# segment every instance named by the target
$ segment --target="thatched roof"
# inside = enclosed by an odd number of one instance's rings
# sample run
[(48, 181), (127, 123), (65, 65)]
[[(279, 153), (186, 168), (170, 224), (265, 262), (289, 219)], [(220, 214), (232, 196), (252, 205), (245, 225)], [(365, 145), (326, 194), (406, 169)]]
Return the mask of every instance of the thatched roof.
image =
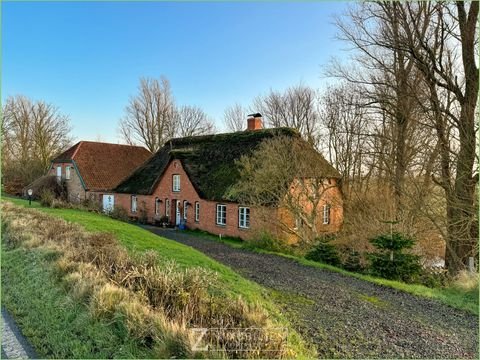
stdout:
[[(249, 155), (266, 139), (278, 136), (301, 137), (296, 130), (289, 128), (275, 128), (250, 131), (172, 139), (153, 156), (115, 188), (115, 192), (145, 195), (152, 194), (171, 160), (176, 159), (180, 160), (193, 185), (198, 193), (203, 199), (214, 200), (228, 200), (227, 193), (232, 186), (238, 182), (240, 176), (236, 161), (245, 155)], [(322, 176), (339, 178), (338, 172), (318, 153), (318, 160), (324, 164), (325, 172)]]

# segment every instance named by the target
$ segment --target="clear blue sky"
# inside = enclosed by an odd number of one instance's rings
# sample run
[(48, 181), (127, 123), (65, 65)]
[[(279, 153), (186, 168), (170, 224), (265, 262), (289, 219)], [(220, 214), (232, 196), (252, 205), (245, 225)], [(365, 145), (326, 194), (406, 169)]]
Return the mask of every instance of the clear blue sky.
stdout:
[(118, 142), (118, 123), (130, 95), (135, 94), (139, 78), (143, 76), (154, 77), (165, 75), (171, 82), (177, 103), (201, 106), (221, 127), (223, 111), (227, 106), (237, 102), (248, 105), (254, 97), (271, 89), (282, 89), (300, 82), (320, 89), (327, 80), (322, 77), (322, 66), (333, 56), (337, 56), (343, 45), (334, 39), (336, 30), (332, 22), (332, 15), (340, 13), (348, 4), (344, 2), (292, 3), (237, 3), (148, 2), (142, 3), (125, 2), (55, 3), (2, 3), (2, 100), (10, 95), (21, 94), (53, 103), (71, 117), (74, 137), (78, 140), (93, 140), (98, 136), (107, 141)]

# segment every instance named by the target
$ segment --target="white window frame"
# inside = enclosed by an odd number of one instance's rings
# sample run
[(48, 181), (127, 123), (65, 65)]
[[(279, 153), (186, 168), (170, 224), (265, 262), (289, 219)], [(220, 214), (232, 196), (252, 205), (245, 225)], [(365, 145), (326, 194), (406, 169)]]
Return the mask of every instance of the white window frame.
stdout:
[(239, 207), (238, 212), (238, 224), (239, 228), (247, 229), (250, 228), (250, 208), (248, 207)]
[(65, 169), (65, 176), (66, 180), (70, 180), (71, 178), (71, 168), (70, 166), (66, 166)]
[(195, 202), (195, 222), (199, 222), (200, 208), (200, 204), (197, 200), (197, 202)]
[(156, 216), (160, 216), (160, 199), (157, 197), (155, 197), (155, 202), (154, 207), (155, 205), (154, 209), (155, 213)]
[(166, 198), (168, 199), (165, 199), (165, 216), (168, 218), (170, 218), (170, 210), (171, 212), (170, 203), (170, 199)]
[(189, 201), (185, 200), (183, 202), (183, 219), (186, 220), (187, 220), (187, 214), (188, 202)]
[(137, 197), (136, 195), (132, 195), (131, 198), (131, 211), (132, 213), (136, 213), (137, 211)]
[(227, 206), (224, 204), (217, 204), (216, 207), (216, 224), (218, 225), (225, 226), (227, 221), (226, 220)]
[(180, 192), (181, 188), (180, 183), (180, 175), (178, 174), (174, 174), (172, 177), (172, 191), (175, 192)]
[(323, 207), (323, 224), (325, 225), (330, 224), (330, 209), (331, 209), (329, 204), (325, 204)]
[(61, 180), (62, 176), (62, 166), (56, 166), (56, 176), (58, 180)]

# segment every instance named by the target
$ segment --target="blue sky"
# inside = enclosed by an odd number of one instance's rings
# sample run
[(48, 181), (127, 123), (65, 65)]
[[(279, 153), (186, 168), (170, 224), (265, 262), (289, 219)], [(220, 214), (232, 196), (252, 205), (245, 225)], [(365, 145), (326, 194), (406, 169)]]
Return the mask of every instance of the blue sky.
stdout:
[(341, 49), (343, 45), (334, 39), (336, 31), (331, 15), (341, 13), (348, 3), (342, 2), (292, 3), (278, 2), (216, 3), (114, 2), (60, 3), (2, 2), (2, 100), (11, 95), (20, 94), (54, 103), (72, 119), (73, 134), (77, 140), (94, 140), (99, 136), (106, 141), (119, 142), (118, 123), (130, 96), (135, 94), (139, 78), (165, 76), (170, 80), (177, 103), (201, 106), (221, 128), (224, 108), (236, 102), (248, 105), (254, 97), (271, 89), (282, 89), (300, 82), (320, 89), (328, 80), (322, 77), (322, 68), (332, 56), (342, 56)]

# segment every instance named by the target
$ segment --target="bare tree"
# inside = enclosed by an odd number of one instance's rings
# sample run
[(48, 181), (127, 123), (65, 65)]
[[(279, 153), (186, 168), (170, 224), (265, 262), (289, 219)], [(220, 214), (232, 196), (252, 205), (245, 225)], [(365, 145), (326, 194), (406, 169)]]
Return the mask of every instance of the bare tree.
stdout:
[(455, 5), (429, 2), (400, 4), (397, 12), (402, 35), (399, 47), (406, 52), (421, 72), (428, 90), (433, 125), (436, 131), (439, 144), (440, 164), (439, 178), (434, 180), (444, 189), (446, 199), (447, 237), (446, 263), (450, 271), (454, 273), (465, 267), (470, 256), (478, 257), (478, 204), (475, 192), (478, 182), (478, 171), (474, 168), (476, 160), (476, 133), (478, 129), (475, 124), (475, 118), (479, 85), (478, 58), (474, 48), (477, 43), (477, 27), (479, 8), (479, 3), (475, 1), (468, 3), (459, 0)]
[(33, 148), (34, 156), (40, 164), (44, 170), (48, 169), (51, 160), (53, 156), (64, 150), (70, 145), (72, 140), (69, 134), (71, 130), (69, 117), (60, 113), (54, 105), (39, 101), (34, 104), (32, 114), (32, 134), (34, 141), (34, 146)]
[(24, 96), (7, 97), (3, 110), (2, 135), (2, 177), (6, 188), (11, 187), (13, 191), (17, 191), (44, 173), (48, 168), (53, 157), (68, 147), (71, 142), (69, 118), (59, 112), (58, 108), (43, 101), (34, 101)]
[[(305, 244), (310, 244), (319, 236), (322, 206), (328, 197), (329, 205), (334, 209), (341, 208), (341, 197), (335, 194), (336, 186), (328, 180), (331, 175), (326, 171), (325, 162), (311, 145), (298, 138), (279, 136), (262, 142), (258, 149), (249, 156), (242, 157), (238, 163), (240, 171), (240, 181), (230, 190), (230, 196), (255, 208), (256, 214), (263, 218), (265, 224), (273, 225), (284, 233), (297, 235)], [(273, 208), (279, 210), (279, 216), (273, 216), (268, 210)], [(262, 212), (267, 205), (267, 211)]]
[(137, 95), (131, 97), (129, 103), (125, 109), (125, 116), (120, 122), (120, 131), (127, 143), (134, 144), (138, 143), (143, 145), (152, 152), (156, 152), (166, 141), (174, 135), (174, 130), (172, 125), (175, 114), (175, 105), (169, 81), (164, 76), (159, 79), (141, 78)]
[(242, 131), (246, 129), (246, 120), (248, 116), (248, 110), (239, 103), (235, 103), (235, 104), (226, 108), (224, 112), (224, 119), (223, 119), (225, 127), (231, 132)]
[(201, 108), (194, 106), (181, 106), (175, 113), (173, 121), (173, 125), (175, 136), (180, 137), (194, 136), (211, 134), (215, 132), (215, 127), (213, 123), (209, 119), (207, 115)]
[(258, 97), (254, 100), (253, 107), (257, 111), (261, 113), (270, 127), (290, 127), (298, 130), (307, 141), (313, 145), (316, 145), (318, 141), (318, 134), (319, 128), (317, 107), (318, 103), (318, 97), (316, 91), (306, 86), (298, 85), (289, 88), (284, 92), (271, 91), (267, 95)]
[(410, 164), (408, 160), (412, 157), (412, 149), (409, 136), (414, 132), (417, 124), (415, 111), (418, 106), (415, 97), (420, 75), (418, 70), (406, 52), (398, 47), (400, 32), (398, 21), (396, 17), (396, 4), (383, 10), (381, 5), (367, 2), (350, 7), (345, 16), (337, 19), (336, 24), (340, 31), (338, 38), (353, 46), (354, 52), (352, 59), (355, 65), (354, 69), (334, 62), (328, 73), (346, 80), (361, 87), (365, 107), (369, 108), (371, 112), (370, 119), (377, 122), (378, 134), (383, 136), (381, 144), (388, 153), (388, 157), (380, 159), (380, 165), (384, 165), (392, 185), (395, 201), (396, 216), (401, 216), (406, 174)]
[[(446, 264), (451, 272), (455, 273), (466, 265), (469, 256), (478, 256), (478, 204), (475, 200), (475, 189), (478, 183), (478, 174), (474, 167), (477, 160), (475, 154), (477, 128), (474, 119), (479, 84), (477, 58), (475, 51), (479, 2), (458, 2), (454, 4), (427, 1), (423, 2), (381, 2), (360, 4), (348, 13), (349, 22), (338, 22), (342, 38), (352, 44), (357, 51), (354, 61), (356, 65), (349, 69), (336, 64), (332, 73), (364, 88), (365, 105), (371, 110), (369, 115), (375, 121), (374, 146), (371, 150), (378, 154), (374, 163), (378, 167), (377, 180), (386, 172), (391, 179), (398, 208), (405, 209), (406, 196), (417, 197), (410, 199), (408, 213), (403, 213), (404, 217), (412, 216), (416, 205), (435, 225), (446, 241)], [(438, 216), (442, 201), (438, 201), (434, 212), (427, 207), (433, 203), (429, 193), (437, 195), (434, 186), (440, 186), (444, 190), (445, 216)]]
[(371, 148), (368, 138), (374, 136), (371, 132), (367, 110), (363, 105), (362, 94), (358, 87), (344, 83), (335, 86), (329, 87), (321, 97), (319, 115), (322, 128), (322, 150), (324, 147), (330, 162), (339, 171), (342, 176), (343, 192), (348, 198), (354, 184), (357, 191), (362, 191), (364, 180), (368, 181), (372, 171), (372, 167), (368, 165)]

